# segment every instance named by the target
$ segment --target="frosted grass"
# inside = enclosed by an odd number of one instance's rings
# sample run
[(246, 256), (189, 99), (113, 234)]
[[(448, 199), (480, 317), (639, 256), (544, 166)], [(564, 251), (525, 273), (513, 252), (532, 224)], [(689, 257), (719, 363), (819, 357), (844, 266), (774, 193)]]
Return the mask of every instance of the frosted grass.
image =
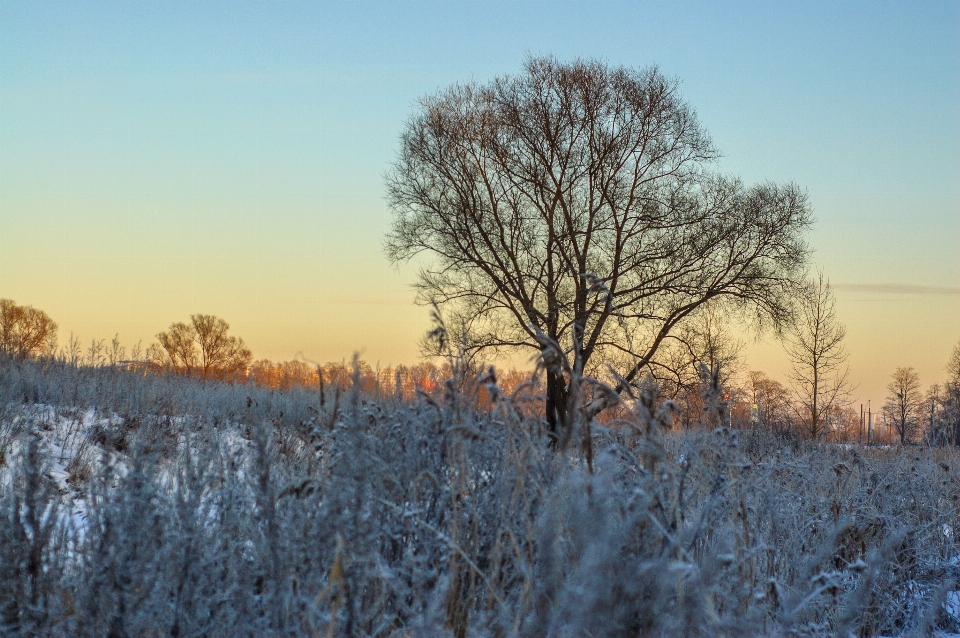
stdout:
[[(343, 389), (340, 401), (321, 401), (316, 391), (275, 391), (51, 364), (3, 361), (0, 365), (0, 619), (4, 635), (188, 636), (283, 635), (392, 636), (429, 635), (482, 636), (895, 636), (958, 632), (956, 544), (960, 459), (953, 449), (820, 446), (763, 433), (709, 427), (677, 434), (664, 427), (660, 403), (652, 399), (622, 406), (619, 420), (593, 428), (593, 473), (575, 447), (551, 450), (538, 414), (539, 400), (521, 389), (490, 404), (476, 401), (483, 379), (463, 379), (409, 401)], [(722, 410), (708, 390), (706, 405)]]

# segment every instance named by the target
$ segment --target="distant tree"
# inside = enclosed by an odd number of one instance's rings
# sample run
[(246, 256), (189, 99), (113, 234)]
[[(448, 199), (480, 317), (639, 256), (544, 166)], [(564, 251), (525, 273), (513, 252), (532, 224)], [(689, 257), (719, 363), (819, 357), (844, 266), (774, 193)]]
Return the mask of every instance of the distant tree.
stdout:
[(703, 401), (702, 397), (703, 387), (699, 366), (704, 365), (709, 371), (717, 371), (720, 386), (734, 393), (735, 379), (743, 366), (742, 351), (744, 344), (731, 329), (730, 315), (720, 307), (707, 306), (696, 313), (680, 326), (664, 345), (651, 374), (657, 380), (660, 394), (674, 401), (679, 411), (674, 422), (688, 428), (701, 422)]
[(248, 369), (248, 380), (253, 383), (265, 387), (278, 388), (280, 384), (278, 365), (267, 359), (261, 359), (252, 362)]
[(110, 366), (115, 366), (121, 363), (125, 359), (126, 349), (120, 344), (119, 335), (115, 334), (106, 352), (107, 361)]
[(846, 333), (845, 326), (837, 319), (834, 296), (829, 281), (820, 270), (815, 278), (809, 281), (804, 292), (800, 297), (796, 315), (786, 335), (785, 347), (791, 366), (788, 375), (795, 398), (794, 405), (809, 438), (817, 439), (823, 436), (826, 416), (844, 406), (852, 390), (846, 364), (848, 353), (843, 343)]
[(953, 443), (960, 448), (960, 342), (957, 343), (950, 357), (946, 368), (948, 376), (943, 388), (944, 418), (948, 428), (952, 429)]
[(9, 299), (0, 299), (0, 354), (23, 359), (36, 357), (45, 352), (51, 352), (56, 342), (57, 324), (44, 312), (29, 306), (21, 306)]
[(884, 408), (884, 412), (889, 421), (892, 428), (899, 438), (901, 445), (913, 439), (920, 429), (923, 403), (923, 398), (920, 388), (919, 376), (913, 367), (898, 367), (892, 376), (892, 380), (888, 385), (889, 394)]
[(960, 386), (960, 342), (958, 342), (953, 351), (946, 367), (948, 378), (947, 383)]
[(299, 387), (318, 387), (318, 371), (316, 366), (300, 361), (273, 362), (265, 358), (252, 363), (248, 369), (248, 380), (258, 385), (281, 390), (287, 390)]
[(758, 371), (751, 371), (748, 376), (752, 415), (756, 426), (762, 429), (779, 434), (783, 434), (794, 430), (795, 424), (791, 402), (790, 392), (783, 384), (768, 377), (765, 373)]
[(94, 367), (100, 367), (105, 363), (107, 350), (106, 352), (105, 340), (93, 338), (87, 352), (85, 360), (87, 366)]
[(954, 438), (952, 428), (947, 417), (948, 413), (948, 396), (944, 391), (944, 387), (939, 384), (934, 384), (929, 387), (923, 400), (922, 417), (926, 440), (933, 445), (943, 445), (952, 443)]
[(71, 365), (78, 366), (83, 362), (83, 356), (82, 349), (79, 338), (71, 331), (66, 344), (59, 350), (59, 358)]
[[(420, 302), (443, 305), (452, 335), (467, 334), (466, 347), (483, 351), (524, 350), (541, 354), (546, 364), (545, 413), (554, 437), (571, 426), (575, 377), (609, 362), (625, 382), (633, 382), (657, 364), (661, 346), (688, 318), (707, 305), (725, 301), (764, 320), (781, 321), (802, 276), (808, 252), (804, 237), (812, 219), (805, 193), (793, 184), (746, 187), (738, 180), (716, 174), (709, 167), (718, 154), (692, 110), (680, 97), (676, 84), (654, 68), (636, 70), (583, 60), (564, 64), (552, 58), (532, 58), (520, 76), (455, 86), (423, 100), (403, 132), (398, 159), (387, 179), (388, 202), (394, 214), (393, 228), (386, 240), (386, 255), (396, 263), (422, 253), (430, 254), (417, 283)], [(587, 419), (614, 402), (591, 402)]]
[(722, 307), (710, 305), (693, 314), (664, 342), (657, 363), (651, 370), (653, 376), (658, 382), (662, 394), (670, 396), (689, 387), (699, 393), (701, 384), (699, 364), (706, 365), (709, 370), (719, 369), (721, 386), (729, 387), (743, 367), (742, 351), (745, 343), (735, 335), (731, 325), (730, 316)]
[(720, 383), (725, 386), (730, 385), (743, 367), (743, 355), (744, 341), (736, 337), (732, 331), (729, 319), (730, 315), (717, 306), (709, 305), (696, 314), (689, 322), (685, 322), (678, 331), (678, 337), (692, 358), (708, 366), (709, 369), (718, 369), (720, 373)]
[(168, 330), (157, 335), (159, 343), (151, 347), (148, 356), (153, 363), (181, 374), (205, 379), (236, 380), (243, 377), (252, 359), (252, 355), (241, 338), (228, 335), (229, 323), (212, 315), (194, 314), (189, 324), (180, 322), (172, 324)]
[(825, 435), (832, 438), (837, 442), (841, 442), (852, 441), (857, 439), (860, 420), (859, 412), (850, 405), (846, 404), (836, 406), (832, 411), (825, 416)]

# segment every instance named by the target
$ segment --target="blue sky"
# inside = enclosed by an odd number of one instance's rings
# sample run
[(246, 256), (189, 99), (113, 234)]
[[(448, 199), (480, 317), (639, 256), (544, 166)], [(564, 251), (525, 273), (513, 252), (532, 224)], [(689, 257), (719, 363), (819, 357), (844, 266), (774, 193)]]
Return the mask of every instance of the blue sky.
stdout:
[[(384, 363), (415, 360), (417, 337), (428, 327), (426, 311), (411, 306), (413, 267), (391, 268), (383, 258), (380, 241), (390, 222), (381, 187), (405, 120), (421, 97), (454, 83), (519, 72), (526, 54), (600, 58), (616, 65), (655, 65), (681, 81), (681, 91), (725, 155), (719, 167), (750, 182), (792, 180), (807, 188), (819, 221), (811, 237), (816, 261), (837, 285), (841, 316), (848, 323), (853, 374), (876, 400), (894, 366), (916, 365), (925, 384), (940, 380), (947, 354), (960, 337), (960, 2), (833, 2), (547, 3), (527, 2), (29, 3), (0, 3), (0, 296), (41, 307), (60, 322), (62, 334), (149, 341), (159, 330), (198, 311), (225, 317), (261, 357), (339, 359), (358, 349), (370, 360)], [(751, 347), (751, 364), (775, 375), (782, 364), (775, 343)]]

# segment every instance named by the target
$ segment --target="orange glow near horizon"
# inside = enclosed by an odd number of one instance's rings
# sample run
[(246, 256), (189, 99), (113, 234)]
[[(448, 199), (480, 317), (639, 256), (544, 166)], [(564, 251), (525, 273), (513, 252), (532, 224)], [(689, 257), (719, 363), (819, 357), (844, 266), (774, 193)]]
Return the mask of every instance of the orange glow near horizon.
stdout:
[[(323, 305), (314, 313), (308, 311), (292, 317), (289, 308), (269, 304), (260, 308), (258, 318), (250, 307), (237, 320), (228, 312), (216, 313), (231, 323), (231, 333), (243, 338), (255, 357), (280, 362), (298, 359), (313, 364), (350, 361), (355, 353), (372, 366), (389, 367), (414, 364), (421, 360), (416, 341), (430, 328), (427, 309), (409, 303), (382, 304), (373, 299), (354, 301), (338, 301)], [(899, 365), (916, 367), (924, 389), (946, 378), (945, 366), (949, 355), (960, 340), (960, 332), (952, 318), (960, 316), (960, 294), (847, 290), (841, 285), (837, 291), (838, 311), (848, 330), (846, 341), (852, 380), (857, 386), (851, 399), (855, 405), (868, 400), (879, 406), (885, 400), (890, 376)], [(15, 301), (45, 310), (60, 325), (59, 340), (62, 346), (73, 333), (85, 350), (93, 339), (110, 340), (116, 334), (127, 349), (140, 340), (143, 348), (155, 341), (155, 335), (175, 321), (187, 320), (192, 311), (185, 309), (176, 316), (150, 321), (119, 313), (113, 321), (109, 316), (81, 318), (67, 308), (10, 295)], [(785, 383), (788, 364), (781, 345), (769, 334), (757, 343), (745, 336), (745, 369), (763, 371), (774, 379)], [(499, 362), (500, 368), (529, 369), (532, 363), (520, 355)], [(882, 314), (883, 322), (875, 321)]]

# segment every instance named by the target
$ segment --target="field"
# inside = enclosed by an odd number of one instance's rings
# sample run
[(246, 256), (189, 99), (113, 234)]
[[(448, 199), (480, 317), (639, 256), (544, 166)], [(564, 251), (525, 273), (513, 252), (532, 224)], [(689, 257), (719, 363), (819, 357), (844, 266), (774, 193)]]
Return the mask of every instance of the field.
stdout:
[(651, 386), (620, 408), (620, 418), (592, 426), (592, 468), (574, 445), (558, 451), (548, 444), (533, 386), (504, 395), (486, 378), (467, 375), (414, 398), (337, 386), (318, 391), (268, 389), (49, 362), (3, 360), (0, 366), (0, 621), (4, 635), (183, 636), (895, 636), (958, 631), (958, 513), (960, 457), (954, 449), (819, 445), (758, 431), (708, 427), (675, 433)]

